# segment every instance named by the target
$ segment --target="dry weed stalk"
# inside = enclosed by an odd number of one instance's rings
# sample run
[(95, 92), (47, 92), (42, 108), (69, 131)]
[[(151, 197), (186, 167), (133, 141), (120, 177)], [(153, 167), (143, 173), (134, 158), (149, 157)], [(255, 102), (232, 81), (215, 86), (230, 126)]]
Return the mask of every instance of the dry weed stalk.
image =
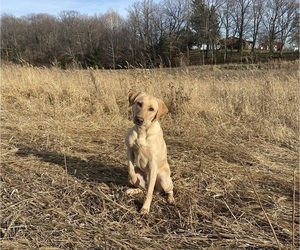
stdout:
[(292, 216), (292, 249), (296, 249), (295, 246), (295, 221), (296, 205), (296, 174), (297, 170), (295, 169), (294, 168), (293, 179), (293, 199)]
[(282, 249), (282, 246), (277, 237), (276, 233), (272, 224), (263, 206), (259, 195), (258, 194), (257, 190), (253, 181), (253, 179), (250, 172), (246, 168), (246, 166), (243, 166), (247, 176), (251, 184), (253, 191), (254, 192), (261, 209), (263, 212), (264, 216), (268, 223), (272, 231), (274, 238), (275, 239), (279, 250)]

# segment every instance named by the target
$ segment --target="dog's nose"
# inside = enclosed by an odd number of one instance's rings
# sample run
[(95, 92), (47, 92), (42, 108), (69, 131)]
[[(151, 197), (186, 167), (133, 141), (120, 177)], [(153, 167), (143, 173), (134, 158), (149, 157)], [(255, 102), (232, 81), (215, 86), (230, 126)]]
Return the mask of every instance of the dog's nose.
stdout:
[(143, 124), (144, 120), (143, 118), (139, 117), (135, 117), (134, 122), (135, 124), (139, 125)]

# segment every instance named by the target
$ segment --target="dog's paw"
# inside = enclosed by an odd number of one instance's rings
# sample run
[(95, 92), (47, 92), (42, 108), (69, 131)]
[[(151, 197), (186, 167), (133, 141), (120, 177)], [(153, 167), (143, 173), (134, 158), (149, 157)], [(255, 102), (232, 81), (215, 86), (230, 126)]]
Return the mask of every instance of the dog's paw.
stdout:
[(173, 196), (173, 194), (168, 194), (167, 199), (167, 203), (172, 204), (174, 204), (175, 200)]
[(149, 214), (149, 209), (145, 208), (141, 208), (140, 213), (141, 215), (145, 215)]
[(133, 195), (138, 194), (144, 192), (140, 189), (134, 188), (128, 188), (130, 189), (126, 190), (126, 194), (129, 195)]
[(131, 185), (135, 187), (139, 187), (140, 181), (137, 177), (138, 176), (133, 176), (136, 178), (133, 178), (129, 176), (128, 180)]

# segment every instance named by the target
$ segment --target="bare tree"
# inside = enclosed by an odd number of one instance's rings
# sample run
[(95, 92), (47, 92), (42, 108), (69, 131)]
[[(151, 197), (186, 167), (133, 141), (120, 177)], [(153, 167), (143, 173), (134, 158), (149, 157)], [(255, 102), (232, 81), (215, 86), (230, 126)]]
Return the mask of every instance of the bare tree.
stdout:
[(28, 34), (27, 47), (31, 52), (29, 54), (29, 62), (33, 61), (36, 63), (43, 64), (47, 63), (57, 57), (56, 49), (58, 38), (58, 28), (56, 20), (53, 16), (46, 14), (34, 14), (26, 16), (26, 21), (30, 24), (27, 29)]
[(281, 42), (281, 46), (280, 51), (286, 42), (287, 38), (290, 36), (294, 26), (295, 21), (299, 16), (299, 4), (297, 0), (268, 0), (266, 3), (266, 9), (263, 21), (264, 26), (268, 35), (269, 45), (270, 49), (270, 53), (274, 53), (274, 43), (277, 39)]
[(106, 41), (104, 50), (107, 56), (111, 61), (111, 66), (114, 70), (116, 67), (116, 62), (118, 57), (120, 57), (119, 53), (120, 49), (120, 43), (124, 42), (124, 37), (121, 36), (122, 32), (124, 28), (124, 21), (120, 15), (117, 12), (113, 11), (109, 11), (103, 15), (101, 19), (102, 19)]
[[(197, 45), (206, 51), (205, 57), (208, 58), (209, 51), (214, 51), (215, 46), (216, 42), (219, 38), (220, 29), (219, 28), (219, 22), (217, 14), (217, 5), (218, 1), (200, 0), (192, 0), (192, 6), (191, 25), (195, 33), (197, 40)], [(204, 57), (203, 62), (204, 64)]]
[(231, 13), (233, 12), (234, 5), (234, 1), (230, 0), (221, 0), (220, 3), (220, 5), (218, 9), (218, 14), (220, 22), (220, 29), (224, 31), (225, 31), (224, 48), (225, 49), (224, 56), (224, 62), (226, 62), (228, 57), (228, 46), (227, 42), (230, 35), (235, 35), (236, 31), (235, 23), (233, 18), (232, 17)]
[(233, 9), (232, 16), (235, 23), (235, 25), (239, 40), (239, 44), (238, 49), (241, 55), (242, 55), (243, 52), (244, 36), (249, 24), (251, 19), (250, 16), (250, 8), (253, 0), (236, 0)]
[(144, 0), (142, 1), (133, 3), (131, 7), (128, 9), (129, 15), (129, 23), (132, 35), (132, 39), (131, 48), (134, 52), (133, 53), (136, 60), (141, 62), (145, 68), (149, 65), (155, 66), (157, 57), (156, 48), (155, 46), (159, 43), (160, 33), (160, 10), (159, 5), (152, 0)]
[(20, 18), (17, 18), (11, 15), (5, 14), (1, 16), (1, 52), (2, 58), (6, 58), (15, 62), (19, 62), (23, 60), (27, 61), (27, 55), (25, 52), (25, 50), (27, 39), (26, 40), (27, 35), (26, 30), (27, 24), (25, 20)]
[(180, 45), (180, 39), (188, 28), (190, 19), (191, 8), (191, 0), (163, 0), (163, 20), (162, 33), (164, 36), (164, 40), (167, 44), (166, 49), (168, 50), (169, 60), (172, 61), (172, 57), (173, 53), (181, 52)]
[(293, 48), (299, 50), (300, 44), (300, 16), (299, 12), (297, 12), (292, 24), (290, 25), (292, 25), (291, 29), (292, 27), (291, 33), (288, 39), (290, 44), (291, 44)]
[(281, 47), (280, 52), (282, 56), (283, 47), (284, 47), (286, 43), (288, 38), (293, 34), (291, 33), (296, 33), (300, 31), (296, 29), (295, 28), (295, 22), (296, 24), (298, 20), (299, 22), (299, 4), (297, 0), (290, 0), (286, 1), (283, 1), (285, 2), (281, 5), (280, 12), (279, 25), (280, 29), (279, 36), (279, 40), (281, 44)]
[(85, 52), (84, 54), (85, 40), (85, 29), (82, 22), (83, 16), (79, 12), (75, 11), (64, 11), (59, 15), (60, 25), (59, 39), (60, 43), (60, 53), (62, 58), (68, 62), (79, 62), (84, 58)]
[(252, 53), (254, 53), (256, 44), (257, 42), (258, 36), (261, 26), (263, 18), (264, 8), (264, 0), (253, 0), (252, 7), (252, 18), (250, 19), (254, 20), (252, 22), (252, 42), (253, 42), (251, 50), (252, 50)]

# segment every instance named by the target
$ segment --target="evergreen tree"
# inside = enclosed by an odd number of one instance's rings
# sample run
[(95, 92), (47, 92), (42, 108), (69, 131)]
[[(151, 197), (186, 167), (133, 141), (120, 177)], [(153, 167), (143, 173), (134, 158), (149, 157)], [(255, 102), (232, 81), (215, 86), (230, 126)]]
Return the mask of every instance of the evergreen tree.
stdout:
[(206, 51), (206, 58), (208, 58), (208, 50), (214, 51), (220, 36), (218, 17), (217, 18), (216, 8), (213, 4), (209, 6), (204, 0), (192, 0), (192, 5), (191, 26), (195, 37), (195, 41), (197, 41), (196, 45)]

